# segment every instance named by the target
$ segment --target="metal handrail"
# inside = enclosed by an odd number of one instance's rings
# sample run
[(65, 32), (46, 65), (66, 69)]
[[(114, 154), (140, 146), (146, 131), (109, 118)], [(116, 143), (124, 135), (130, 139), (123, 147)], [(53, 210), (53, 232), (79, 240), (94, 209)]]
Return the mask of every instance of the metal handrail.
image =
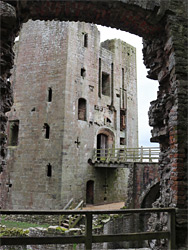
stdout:
[[(64, 236), (64, 235), (56, 237), (55, 236), (47, 237), (15, 237), (5, 236), (1, 237), (0, 245), (32, 245), (55, 244), (63, 244), (84, 243), (87, 250), (92, 249), (92, 243), (107, 242), (130, 241), (150, 240), (155, 239), (161, 239), (168, 238), (168, 250), (172, 250), (176, 249), (176, 245), (175, 238), (176, 240), (175, 229), (175, 222), (176, 208), (148, 208), (146, 209), (139, 209), (105, 210), (90, 211), (82, 210), (76, 210), (64, 211), (60, 210), (56, 211), (51, 210), (45, 211), (18, 210), (10, 211), (12, 210), (1, 210), (1, 214), (15, 214), (46, 215), (57, 215), (64, 214), (66, 215), (71, 214), (75, 215), (76, 214), (85, 215), (86, 220), (85, 224), (86, 226), (85, 235), (81, 236)], [(168, 212), (168, 231), (153, 232), (131, 233), (111, 235), (92, 235), (92, 216), (95, 214), (130, 214), (140, 213), (138, 214), (149, 213), (155, 213)]]
[(109, 163), (115, 163), (134, 162), (158, 162), (159, 158), (160, 149), (157, 147), (148, 147), (130, 148), (125, 147), (123, 148), (116, 148), (98, 149), (94, 149), (94, 153), (92, 158), (92, 162), (94, 163), (98, 162)]

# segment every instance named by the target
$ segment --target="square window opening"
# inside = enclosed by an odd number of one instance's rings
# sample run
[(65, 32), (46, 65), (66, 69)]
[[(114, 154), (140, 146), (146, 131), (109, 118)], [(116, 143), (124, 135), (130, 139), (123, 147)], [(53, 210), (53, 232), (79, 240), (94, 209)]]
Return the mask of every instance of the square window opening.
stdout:
[(16, 146), (18, 145), (18, 141), (19, 127), (19, 121), (17, 120), (15, 121), (9, 121), (9, 131), (8, 135), (9, 133), (8, 145), (11, 146)]

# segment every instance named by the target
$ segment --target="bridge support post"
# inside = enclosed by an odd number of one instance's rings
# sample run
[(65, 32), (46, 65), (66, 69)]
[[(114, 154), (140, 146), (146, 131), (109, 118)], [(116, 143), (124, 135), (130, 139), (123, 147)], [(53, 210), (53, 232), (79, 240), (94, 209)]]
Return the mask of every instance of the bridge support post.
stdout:
[(168, 231), (170, 232), (170, 236), (168, 242), (168, 250), (172, 250), (177, 249), (176, 246), (176, 210), (174, 209), (175, 210), (171, 210), (168, 214)]
[(85, 248), (87, 250), (91, 250), (92, 248), (92, 214), (90, 213), (86, 213), (86, 233)]

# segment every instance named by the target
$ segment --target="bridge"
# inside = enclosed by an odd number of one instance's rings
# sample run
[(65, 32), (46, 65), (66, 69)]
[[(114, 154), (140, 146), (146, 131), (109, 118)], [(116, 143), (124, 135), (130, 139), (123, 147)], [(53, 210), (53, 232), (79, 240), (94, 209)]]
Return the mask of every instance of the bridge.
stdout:
[[(3, 53), (1, 63), (1, 84), (2, 88), (1, 95), (1, 135), (0, 170), (5, 169), (6, 145), (6, 126), (7, 118), (5, 113), (10, 110), (13, 101), (11, 85), (8, 80), (13, 63), (14, 54), (12, 50), (14, 40), (20, 28), (21, 24), (29, 19), (52, 20), (52, 19), (61, 20), (83, 21), (96, 23), (117, 28), (142, 36), (144, 39), (144, 62), (148, 69), (148, 77), (159, 81), (160, 85), (156, 100), (151, 103), (149, 114), (150, 126), (153, 126), (151, 140), (160, 143), (162, 152), (160, 170), (161, 168), (161, 178), (160, 183), (161, 187), (160, 198), (155, 206), (174, 206), (182, 210), (187, 207), (187, 145), (186, 141), (187, 127), (187, 106), (186, 86), (187, 72), (185, 66), (186, 58), (185, 47), (187, 36), (185, 35), (187, 31), (187, 1), (181, 0), (182, 1), (171, 0), (164, 3), (164, 1), (136, 1), (132, 0), (122, 1), (49, 1), (47, 5), (45, 1), (9, 1), (5, 0), (1, 2), (1, 13), (2, 29), (1, 44)], [(187, 248), (187, 218), (179, 216), (176, 221), (177, 238), (177, 249)], [(156, 217), (159, 224), (163, 227), (164, 216), (160, 220)]]
[(93, 153), (92, 162), (93, 167), (101, 169), (106, 168), (110, 169), (121, 168), (125, 168), (129, 169), (128, 174), (127, 200), (125, 204), (127, 208), (141, 208), (152, 207), (152, 203), (158, 199), (160, 191), (159, 185), (160, 177), (158, 169), (159, 167), (158, 161), (159, 159), (160, 149), (157, 147), (149, 147), (129, 148), (125, 147), (123, 148), (96, 149), (95, 148)]
[[(146, 223), (142, 221), (145, 215), (149, 212), (162, 212), (163, 210), (151, 208), (153, 203), (159, 196), (159, 180), (158, 163), (160, 150), (157, 147), (149, 148), (142, 147), (138, 148), (131, 148), (123, 147), (125, 148), (111, 149), (93, 149), (92, 165), (100, 170), (100, 168), (125, 168), (129, 169), (127, 195), (128, 198), (125, 204), (126, 209), (122, 210), (86, 211), (88, 210), (80, 211), (76, 210), (46, 211), (11, 211), (1, 210), (2, 214), (32, 214), (30, 215), (40, 214), (44, 215), (51, 214), (60, 214), (61, 216), (70, 215), (75, 216), (79, 218), (85, 216), (86, 220), (85, 224), (86, 228), (85, 235), (75, 236), (49, 237), (50, 236), (40, 237), (2, 237), (1, 245), (17, 245), (21, 244), (25, 245), (38, 244), (36, 245), (51, 244), (71, 244), (76, 243), (85, 245), (87, 250), (92, 249), (92, 244), (120, 242), (139, 242), (144, 240), (161, 239), (168, 239), (168, 250), (173, 249), (175, 244), (173, 235), (175, 231), (173, 227), (175, 213), (173, 209), (164, 210), (168, 213), (169, 226), (168, 231), (154, 232), (148, 233)], [(115, 224), (111, 227), (108, 235), (93, 235), (94, 231), (92, 231), (92, 218), (98, 214), (106, 214), (129, 215), (129, 218), (131, 212), (131, 217), (132, 225), (134, 224), (138, 228), (142, 228), (142, 232), (132, 232), (133, 226), (129, 226), (129, 222), (127, 221), (126, 229), (122, 228), (117, 236), (114, 231)]]
[(122, 168), (122, 164), (126, 165), (131, 162), (141, 162), (143, 163), (148, 162), (152, 163), (153, 162), (157, 163), (159, 159), (159, 155), (160, 151), (159, 147), (146, 147), (140, 146), (142, 147), (134, 148), (126, 148), (128, 147), (120, 148), (116, 148), (98, 149), (94, 149), (92, 160), (92, 164), (93, 163), (95, 167), (105, 166), (106, 164), (110, 166), (111, 167), (117, 167), (119, 164)]

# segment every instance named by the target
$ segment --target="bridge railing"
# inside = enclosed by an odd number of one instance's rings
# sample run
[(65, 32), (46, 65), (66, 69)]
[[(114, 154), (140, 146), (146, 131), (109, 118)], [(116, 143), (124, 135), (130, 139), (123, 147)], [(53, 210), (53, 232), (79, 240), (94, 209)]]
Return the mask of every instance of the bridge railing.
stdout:
[[(64, 235), (60, 236), (34, 237), (24, 236), (26, 237), (6, 236), (1, 237), (0, 245), (33, 245), (56, 244), (75, 244), (73, 243), (81, 244), (85, 244), (85, 249), (90, 250), (92, 249), (92, 243), (114, 242), (127, 241), (138, 241), (158, 239), (168, 239), (168, 250), (172, 250), (176, 249), (176, 245), (175, 238), (176, 240), (175, 229), (175, 220), (176, 210), (173, 208), (149, 208), (147, 209), (133, 209), (111, 210), (85, 211), (87, 210), (75, 211), (71, 210), (71, 211), (64, 210), (52, 211), (31, 211), (27, 210), (17, 211), (1, 210), (1, 214), (8, 214), (6, 215), (15, 214), (20, 214), (27, 215), (25, 214), (36, 215), (63, 215), (61, 214), (69, 215), (73, 215), (77, 214), (81, 215), (85, 215), (85, 235), (73, 236), (68, 236)], [(168, 214), (168, 226), (166, 231), (146, 232), (126, 233), (106, 235), (94, 235), (92, 231), (92, 219), (93, 215), (108, 214), (117, 214), (119, 215), (130, 214), (159, 213), (164, 212)]]
[(157, 147), (144, 147), (134, 148), (130, 148), (124, 147), (126, 148), (119, 148), (99, 149), (94, 149), (94, 151), (92, 161), (93, 163), (97, 162), (110, 163), (115, 163), (134, 162), (158, 162), (159, 158), (160, 149)]

